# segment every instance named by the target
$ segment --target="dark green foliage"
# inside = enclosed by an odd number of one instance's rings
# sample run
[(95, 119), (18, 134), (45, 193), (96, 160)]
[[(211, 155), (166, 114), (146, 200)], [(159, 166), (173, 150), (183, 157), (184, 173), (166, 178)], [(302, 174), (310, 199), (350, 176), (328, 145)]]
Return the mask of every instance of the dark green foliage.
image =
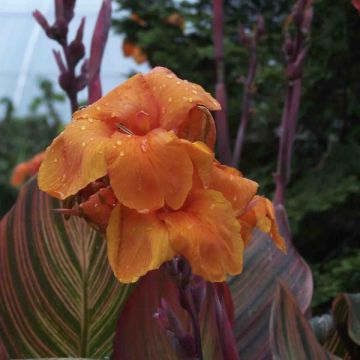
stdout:
[[(315, 306), (328, 306), (332, 297), (324, 285), (331, 277), (324, 280), (329, 270), (325, 264), (343, 264), (342, 257), (348, 248), (358, 248), (360, 233), (358, 223), (360, 216), (359, 202), (360, 198), (360, 104), (360, 50), (358, 38), (360, 31), (360, 17), (349, 1), (337, 0), (315, 0), (313, 28), (309, 42), (310, 49), (304, 72), (303, 91), (292, 165), (292, 177), (288, 187), (287, 206), (295, 243), (306, 259), (315, 265), (316, 283)], [(224, 0), (225, 24), (224, 34), (226, 83), (229, 99), (229, 119), (232, 142), (235, 137), (241, 112), (242, 77), (246, 75), (248, 54), (239, 39), (238, 24), (243, 23), (250, 34), (257, 14), (261, 13), (265, 17), (266, 37), (258, 46), (259, 67), (257, 75), (252, 106), (252, 114), (246, 136), (243, 156), (240, 167), (247, 176), (256, 180), (261, 184), (262, 192), (270, 196), (274, 190), (272, 175), (275, 169), (278, 144), (277, 134), (280, 123), (285, 91), (284, 61), (282, 51), (284, 23), (295, 1), (239, 0)], [(114, 19), (114, 28), (145, 51), (152, 66), (167, 66), (181, 77), (200, 83), (208, 90), (214, 92), (215, 74), (212, 40), (212, 0), (201, 0), (192, 2), (167, 0), (137, 1), (116, 0), (120, 9), (137, 14), (145, 22), (140, 24), (127, 17)], [(336, 290), (356, 291), (354, 282), (342, 289), (354, 263), (349, 261), (349, 270), (337, 273)], [(185, 30), (167, 23), (166, 18), (176, 11), (186, 19)]]
[[(13, 170), (16, 165), (21, 162), (29, 159), (38, 152), (43, 151), (57, 134), (61, 125), (59, 117), (54, 107), (54, 102), (63, 100), (62, 96), (54, 93), (52, 85), (49, 81), (45, 80), (40, 82), (40, 87), (42, 91), (42, 96), (35, 98), (29, 115), (25, 117), (18, 117), (15, 113), (11, 101), (7, 99), (2, 99), (2, 112), (3, 116), (0, 120), (0, 218), (8, 211), (14, 202), (18, 191), (10, 186), (10, 178)], [(45, 112), (40, 113), (39, 105), (45, 105)]]

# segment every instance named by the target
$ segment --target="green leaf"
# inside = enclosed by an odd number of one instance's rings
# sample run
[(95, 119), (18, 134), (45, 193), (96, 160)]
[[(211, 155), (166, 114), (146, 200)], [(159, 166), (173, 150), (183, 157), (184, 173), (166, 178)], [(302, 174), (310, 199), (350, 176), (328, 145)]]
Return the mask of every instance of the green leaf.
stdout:
[(32, 179), (22, 189), (16, 204), (0, 224), (0, 328), (1, 338), (9, 356), (13, 358), (50, 357), (88, 357), (99, 358), (110, 354), (116, 320), (121, 309), (131, 290), (130, 286), (121, 285), (114, 277), (108, 265), (105, 240), (80, 219), (73, 218), (68, 221), (51, 209), (62, 207), (60, 203), (38, 190), (36, 180)]
[[(156, 359), (167, 360), (180, 360), (189, 359), (180, 350), (180, 346), (176, 338), (171, 331), (164, 329), (160, 324), (155, 315), (161, 306), (161, 300), (164, 299), (171, 307), (183, 329), (187, 333), (192, 333), (188, 313), (180, 306), (178, 290), (173, 281), (163, 267), (158, 270), (152, 271), (141, 278), (138, 285), (129, 298), (118, 320), (113, 360), (152, 360)], [(206, 296), (200, 311), (200, 318), (204, 359), (209, 360), (238, 360), (235, 343), (232, 332), (228, 312), (232, 312), (230, 305), (226, 311), (223, 306), (219, 312), (218, 296), (223, 299), (223, 303), (228, 304), (226, 283), (225, 285), (206, 283)]]
[(298, 306), (295, 298), (285, 284), (279, 282), (271, 311), (270, 328), (270, 343), (272, 354), (272, 358), (276, 360), (291, 359), (314, 359), (318, 360), (325, 359), (338, 359), (337, 357), (327, 352), (320, 344), (317, 340), (309, 322), (302, 313)]
[(296, 298), (300, 308), (303, 313), (307, 310), (311, 301), (313, 284), (311, 272), (308, 266), (292, 246), (286, 220), (286, 215), (282, 209), (277, 209), (277, 215), (281, 232), (287, 240), (287, 254), (285, 255), (278, 250), (267, 235), (256, 231), (250, 243), (245, 252), (244, 267), (243, 273), (231, 279), (229, 284), (232, 292), (235, 306), (235, 335), (238, 346), (240, 357), (249, 360), (254, 360), (271, 358), (269, 339), (269, 330), (270, 312), (276, 289), (276, 285), (279, 278), (287, 284)]

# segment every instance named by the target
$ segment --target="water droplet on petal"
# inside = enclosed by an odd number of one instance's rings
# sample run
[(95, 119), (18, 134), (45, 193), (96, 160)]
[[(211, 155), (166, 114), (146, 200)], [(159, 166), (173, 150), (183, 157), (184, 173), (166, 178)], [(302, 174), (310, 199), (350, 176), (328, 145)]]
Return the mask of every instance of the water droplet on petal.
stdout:
[(81, 130), (85, 130), (87, 128), (85, 126), (81, 126), (80, 128)]
[(214, 209), (215, 208), (215, 204), (211, 204), (210, 209)]
[(58, 159), (56, 158), (54, 158), (54, 163), (57, 163), (58, 161)]
[(172, 98), (170, 96), (168, 99), (169, 104), (171, 101), (172, 103)]
[(197, 94), (197, 91), (196, 90), (192, 90), (193, 95), (194, 94)]
[(95, 121), (91, 118), (89, 119), (88, 120), (89, 123), (93, 123)]
[(189, 101), (191, 104), (193, 101), (193, 100), (190, 96)]
[(125, 155), (123, 151), (121, 151), (119, 155), (122, 156), (124, 156)]
[(138, 211), (140, 214), (146, 214), (150, 212), (150, 210), (148, 209), (142, 209)]
[(85, 141), (84, 143), (83, 141), (82, 146), (85, 147), (86, 145)]
[(122, 141), (121, 140), (117, 140), (116, 143), (116, 144), (120, 146), (122, 143)]
[(165, 75), (168, 76), (166, 77), (170, 79), (174, 78), (174, 76), (170, 74)]
[(100, 106), (96, 106), (96, 110), (99, 111), (101, 110), (101, 107)]

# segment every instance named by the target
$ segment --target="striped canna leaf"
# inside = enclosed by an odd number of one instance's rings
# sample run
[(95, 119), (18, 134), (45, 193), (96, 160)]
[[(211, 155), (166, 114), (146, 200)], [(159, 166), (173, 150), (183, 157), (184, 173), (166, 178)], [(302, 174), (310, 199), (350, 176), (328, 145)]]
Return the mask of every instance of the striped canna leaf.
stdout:
[(80, 219), (65, 220), (61, 215), (54, 213), (52, 209), (61, 207), (60, 203), (38, 190), (36, 180), (32, 179), (22, 189), (14, 207), (2, 220), (0, 226), (0, 330), (3, 347), (11, 358), (58, 357), (85, 357), (100, 358), (111, 354), (115, 324), (121, 309), (131, 290), (130, 286), (121, 285), (114, 277), (108, 265), (105, 240)]
[(272, 359), (276, 360), (291, 359), (299, 359), (334, 360), (339, 358), (329, 353), (321, 346), (316, 337), (309, 322), (301, 312), (294, 297), (288, 288), (284, 283), (279, 282), (277, 288), (271, 312), (270, 327), (270, 344), (272, 355)]
[(285, 255), (278, 250), (267, 235), (256, 231), (249, 245), (246, 249), (244, 259), (244, 268), (242, 274), (231, 279), (229, 283), (232, 292), (235, 308), (235, 335), (238, 347), (240, 358), (248, 360), (258, 360), (271, 358), (271, 353), (269, 339), (269, 330), (270, 312), (276, 290), (277, 282), (279, 278), (288, 285), (295, 297), (303, 314), (307, 310), (311, 302), (313, 285), (311, 272), (308, 266), (300, 256), (291, 243), (285, 212), (280, 207), (277, 214), (280, 230), (287, 242), (287, 254)]

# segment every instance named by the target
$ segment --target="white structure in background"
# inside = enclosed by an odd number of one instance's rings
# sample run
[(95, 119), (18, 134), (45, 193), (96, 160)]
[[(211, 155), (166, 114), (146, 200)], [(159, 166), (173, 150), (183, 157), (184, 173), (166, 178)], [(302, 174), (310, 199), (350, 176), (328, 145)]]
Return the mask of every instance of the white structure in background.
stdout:
[[(36, 9), (40, 10), (48, 20), (52, 20), (54, 16), (53, 0), (0, 0), (0, 98), (5, 96), (11, 98), (16, 107), (17, 114), (22, 115), (26, 114), (33, 98), (39, 94), (38, 81), (45, 78), (52, 80), (56, 85), (56, 91), (62, 91), (57, 84), (57, 78), (59, 73), (52, 54), (52, 49), (59, 48), (57, 43), (47, 38), (43, 31), (33, 18), (31, 13)], [(124, 58), (121, 49), (122, 38), (111, 31), (105, 52), (101, 74), (103, 93), (107, 92), (126, 79), (128, 73), (134, 71), (147, 72), (150, 68), (145, 64), (139, 66), (131, 59)], [(86, 17), (84, 40), (88, 54), (90, 42), (98, 11), (103, 0), (76, 0), (75, 16), (70, 27), (69, 37), (72, 41), (82, 16)], [(56, 106), (65, 122), (70, 118), (70, 106), (67, 102)], [(80, 94), (80, 99), (86, 99), (86, 90)]]

